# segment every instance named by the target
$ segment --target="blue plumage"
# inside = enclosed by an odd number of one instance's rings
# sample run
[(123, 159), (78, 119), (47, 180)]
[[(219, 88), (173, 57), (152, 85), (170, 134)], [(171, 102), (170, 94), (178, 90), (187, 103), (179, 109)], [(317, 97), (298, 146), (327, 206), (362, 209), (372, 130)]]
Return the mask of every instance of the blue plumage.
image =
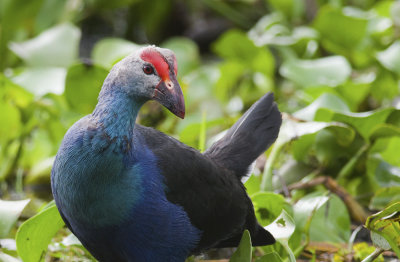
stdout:
[[(274, 237), (257, 223), (252, 205), (240, 180), (253, 160), (276, 139), (281, 121), (280, 114), (270, 94), (265, 95), (232, 128), (224, 138), (203, 154), (153, 129), (144, 127), (135, 123), (138, 112), (143, 104), (150, 99), (158, 101), (176, 115), (183, 118), (185, 112), (182, 92), (176, 78), (177, 69), (175, 57), (171, 51), (154, 47), (147, 47), (124, 59), (115, 66), (105, 80), (94, 112), (81, 119), (68, 130), (57, 154), (51, 176), (52, 189), (56, 204), (66, 224), (88, 250), (100, 261), (169, 262), (182, 262), (191, 254), (213, 247), (237, 246), (244, 228), (250, 231), (254, 245), (274, 244)], [(252, 132), (248, 132), (247, 127), (252, 127)]]

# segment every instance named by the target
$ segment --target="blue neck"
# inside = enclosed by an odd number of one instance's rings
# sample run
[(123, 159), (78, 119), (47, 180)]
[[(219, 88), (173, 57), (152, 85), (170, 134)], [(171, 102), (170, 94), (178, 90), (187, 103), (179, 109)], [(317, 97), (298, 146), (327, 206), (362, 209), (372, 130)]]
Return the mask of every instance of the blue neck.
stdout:
[(115, 91), (101, 93), (98, 99), (99, 101), (92, 115), (93, 119), (104, 128), (105, 131), (111, 139), (116, 139), (117, 141), (127, 141), (132, 139), (132, 133), (138, 113), (141, 107), (146, 102), (142, 99), (139, 99), (135, 97), (129, 97), (125, 92), (113, 90)]

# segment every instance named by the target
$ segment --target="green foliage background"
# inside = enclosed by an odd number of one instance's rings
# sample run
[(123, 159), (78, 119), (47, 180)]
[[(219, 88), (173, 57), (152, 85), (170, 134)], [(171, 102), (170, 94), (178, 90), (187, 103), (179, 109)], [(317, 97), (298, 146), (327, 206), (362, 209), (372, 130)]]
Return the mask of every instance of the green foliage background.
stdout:
[[(200, 1), (156, 0), (151, 2), (138, 0), (30, 0), (0, 0), (0, 194), (0, 257), (0, 261), (56, 261), (89, 261), (93, 259), (64, 227), (51, 200), (49, 180), (52, 163), (64, 134), (73, 123), (93, 110), (102, 82), (113, 64), (148, 42), (172, 49), (177, 54), (179, 79), (185, 95), (187, 112), (182, 122), (155, 103), (147, 103), (140, 113), (139, 121), (169, 134), (192, 146), (202, 150), (218, 138), (219, 134), (233, 124), (248, 107), (268, 91), (273, 91), (284, 119), (279, 138), (271, 149), (258, 160), (252, 176), (245, 183), (254, 204), (258, 218), (278, 239), (278, 243), (271, 247), (254, 248), (251, 253), (248, 233), (244, 234), (241, 246), (232, 257), (232, 261), (275, 261), (301, 259), (361, 260), (374, 252), (376, 246), (379, 254), (386, 249), (394, 251), (383, 253), (387, 257), (399, 255), (400, 237), (399, 213), (400, 189), (400, 113), (399, 109), (400, 65), (400, 1), (379, 0), (204, 0)], [(381, 210), (385, 211), (369, 218), (366, 229), (361, 229), (368, 216)], [(373, 235), (371, 241), (368, 230), (377, 233), (383, 240)]]

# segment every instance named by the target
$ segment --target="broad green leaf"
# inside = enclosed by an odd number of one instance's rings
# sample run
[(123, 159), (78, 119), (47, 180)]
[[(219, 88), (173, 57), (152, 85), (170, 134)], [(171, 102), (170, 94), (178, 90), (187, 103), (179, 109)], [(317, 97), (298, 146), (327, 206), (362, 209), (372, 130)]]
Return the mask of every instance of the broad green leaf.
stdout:
[(14, 42), (9, 45), (10, 49), (22, 59), (24, 60), (27, 65), (34, 66), (61, 67), (68, 67), (78, 59), (78, 52), (80, 36), (80, 30), (72, 24), (66, 23), (51, 28), (43, 32), (33, 39), (23, 42), (18, 43)]
[(266, 254), (256, 259), (255, 262), (280, 262), (284, 261), (282, 259), (277, 252), (273, 251), (273, 252)]
[(109, 70), (116, 62), (137, 50), (142, 47), (141, 46), (121, 38), (105, 38), (96, 43), (92, 51), (91, 58), (92, 56), (93, 61), (96, 65), (100, 65)]
[(285, 203), (285, 201), (282, 195), (277, 194), (270, 192), (260, 192), (251, 196), (257, 218), (262, 226), (266, 226), (272, 223), (281, 213)]
[(275, 63), (272, 55), (267, 48), (260, 47), (256, 47), (253, 42), (249, 39), (245, 33), (238, 30), (230, 30), (222, 35), (214, 44), (213, 48), (217, 54), (224, 58), (224, 59), (240, 61), (245, 64), (246, 67), (249, 67), (255, 71), (258, 71), (268, 76), (272, 76), (274, 72)]
[(260, 191), (261, 177), (253, 174), (246, 180), (247, 181), (243, 184), (245, 185), (247, 194), (251, 196), (252, 195), (259, 192)]
[(13, 201), (8, 201), (0, 200), (0, 238), (2, 238), (6, 237), (9, 233), (12, 227), (15, 223), (19, 217), (21, 213), (27, 204), (29, 203), (30, 199), (25, 199), (27, 200)]
[(250, 234), (248, 230), (244, 230), (241, 240), (237, 249), (232, 256), (230, 260), (230, 262), (251, 262), (252, 256), (252, 246), (251, 241)]
[(296, 222), (296, 227), (302, 228), (304, 230), (310, 230), (304, 233), (309, 233), (310, 241), (322, 242), (343, 243), (347, 242), (350, 236), (350, 218), (348, 212), (344, 203), (335, 195), (328, 197), (320, 194), (322, 192), (314, 192), (304, 197), (297, 202), (294, 207), (294, 218)]
[(395, 42), (385, 50), (377, 53), (376, 56), (379, 62), (386, 68), (391, 71), (396, 73), (396, 74), (400, 75), (400, 40), (399, 40)]
[[(371, 234), (374, 244), (384, 249), (388, 248), (387, 242), (399, 258), (400, 256), (400, 227), (398, 222), (400, 218), (400, 201), (386, 208), (380, 212), (370, 216), (366, 221), (365, 226), (375, 234)], [(384, 241), (380, 238), (375, 236), (376, 233), (378, 235), (383, 238), (387, 241)]]
[(400, 186), (400, 167), (395, 166), (391, 165), (377, 156), (372, 155), (374, 156), (370, 156), (366, 164), (367, 168), (367, 172), (369, 173), (371, 177), (374, 177), (376, 182), (377, 182), (380, 187), (387, 187)]
[(311, 60), (293, 59), (289, 59), (284, 62), (280, 69), (280, 74), (290, 80), (303, 87), (326, 86), (334, 87), (344, 83), (350, 77), (351, 71), (351, 67), (348, 61), (343, 56), (332, 56)]
[(103, 84), (104, 80), (108, 74), (108, 71), (100, 67), (93, 65), (90, 66), (82, 64), (78, 64), (69, 68), (66, 78), (65, 89), (65, 95), (69, 104), (73, 110), (80, 113), (85, 114), (91, 113), (95, 107), (97, 103), (97, 98)]
[(29, 184), (33, 184), (35, 183), (37, 184), (42, 182), (45, 183), (49, 181), (49, 179), (52, 167), (54, 162), (55, 156), (53, 157), (46, 158), (34, 164), (28, 174), (26, 178), (25, 183)]
[(275, 238), (284, 248), (288, 254), (289, 261), (292, 262), (296, 262), (296, 260), (293, 252), (289, 246), (288, 242), (290, 238), (294, 232), (296, 227), (295, 222), (291, 216), (284, 210), (282, 210), (282, 213), (277, 217), (275, 221), (269, 225), (264, 228), (269, 231)]
[[(312, 103), (306, 107), (294, 113), (293, 114), (294, 117), (304, 120), (312, 121), (315, 120), (315, 116), (317, 112), (320, 108), (328, 108), (336, 112), (346, 112), (344, 113), (350, 112), (350, 110), (346, 103), (342, 101), (342, 99), (335, 95), (328, 93), (324, 94), (323, 94), (319, 97)], [(319, 119), (322, 120), (324, 119)]]
[[(377, 142), (381, 141), (386, 142), (388, 142), (383, 144), (382, 149), (379, 150), (379, 153), (384, 160), (392, 165), (399, 166), (400, 166), (400, 159), (398, 156), (398, 151), (400, 147), (400, 137), (391, 137), (389, 138), (379, 139)], [(378, 145), (378, 142), (374, 144)]]
[(34, 262), (43, 261), (48, 246), (51, 240), (58, 231), (60, 229), (65, 225), (55, 205), (52, 205), (26, 221), (19, 227), (16, 237), (17, 246), (17, 250), (19, 255), (24, 262)]
[(299, 18), (302, 14), (304, 11), (304, 3), (300, 1), (292, 0), (266, 0), (267, 3), (272, 6), (275, 10), (279, 10), (280, 12), (284, 13), (286, 17), (291, 18)]
[(65, 83), (65, 79), (67, 71), (65, 68), (59, 67), (29, 67), (23, 69), (20, 73), (12, 77), (12, 81), (21, 86), (31, 93), (35, 95), (35, 97), (40, 97), (48, 93), (61, 94), (64, 92)]
[(388, 206), (397, 202), (400, 202), (400, 186), (389, 186), (391, 187), (382, 188), (378, 189), (375, 193), (371, 200), (369, 205), (369, 209), (374, 210), (381, 210)]
[(22, 127), (20, 110), (10, 103), (6, 102), (0, 102), (0, 113), (1, 111), (0, 118), (0, 149), (5, 150), (5, 148), (3, 148), (8, 140), (15, 138), (20, 134)]
[(178, 75), (185, 75), (192, 70), (198, 67), (200, 63), (200, 56), (198, 48), (195, 42), (187, 38), (179, 37), (169, 39), (161, 45), (161, 47), (170, 49), (175, 53), (178, 65)]
[(20, 262), (20, 260), (11, 256), (7, 254), (3, 253), (0, 250), (0, 261), (3, 262)]
[(335, 112), (329, 109), (324, 108), (320, 108), (316, 113), (315, 120), (331, 121), (335, 121), (342, 122), (354, 127), (361, 135), (364, 139), (369, 140), (371, 139), (371, 135), (373, 135), (377, 125), (382, 124), (386, 122), (388, 118), (396, 109), (392, 108), (386, 108), (373, 111), (357, 113), (349, 113)]
[(294, 215), (294, 221), (296, 221), (296, 228), (304, 230), (309, 222), (312, 218), (317, 210), (325, 204), (329, 199), (329, 197), (325, 196), (321, 196), (319, 192), (314, 192), (316, 193), (310, 194), (302, 198), (298, 201), (296, 203), (293, 207)]
[(354, 50), (359, 46), (366, 35), (368, 22), (368, 18), (365, 16), (362, 17), (354, 15), (355, 12), (348, 12), (352, 10), (338, 8), (328, 5), (324, 5), (319, 11), (314, 21), (314, 28), (318, 30), (321, 35), (322, 44), (327, 50), (344, 54), (348, 54), (349, 50)]

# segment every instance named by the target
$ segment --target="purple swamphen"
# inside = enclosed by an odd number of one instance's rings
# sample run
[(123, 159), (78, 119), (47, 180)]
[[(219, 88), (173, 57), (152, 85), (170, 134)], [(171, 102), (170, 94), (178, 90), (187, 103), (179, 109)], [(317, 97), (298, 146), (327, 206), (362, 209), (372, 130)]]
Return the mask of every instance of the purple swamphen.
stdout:
[(270, 93), (263, 96), (229, 129), (225, 136), (214, 144), (203, 154), (156, 130), (135, 123), (139, 109), (148, 100), (156, 100), (181, 119), (185, 113), (184, 98), (177, 79), (177, 61), (172, 51), (152, 46), (148, 46), (123, 59), (112, 68), (104, 83), (98, 98), (98, 103), (92, 114), (83, 117), (68, 130), (57, 154), (51, 176), (52, 191), (59, 211), (66, 224), (93, 256), (101, 261), (114, 261), (183, 262), (190, 255), (212, 248), (237, 246), (245, 229), (249, 230), (254, 245), (269, 245), (275, 242), (274, 237), (257, 223), (252, 204), (241, 181), (242, 177), (246, 175), (252, 162), (276, 140), (281, 124), (281, 115)]

